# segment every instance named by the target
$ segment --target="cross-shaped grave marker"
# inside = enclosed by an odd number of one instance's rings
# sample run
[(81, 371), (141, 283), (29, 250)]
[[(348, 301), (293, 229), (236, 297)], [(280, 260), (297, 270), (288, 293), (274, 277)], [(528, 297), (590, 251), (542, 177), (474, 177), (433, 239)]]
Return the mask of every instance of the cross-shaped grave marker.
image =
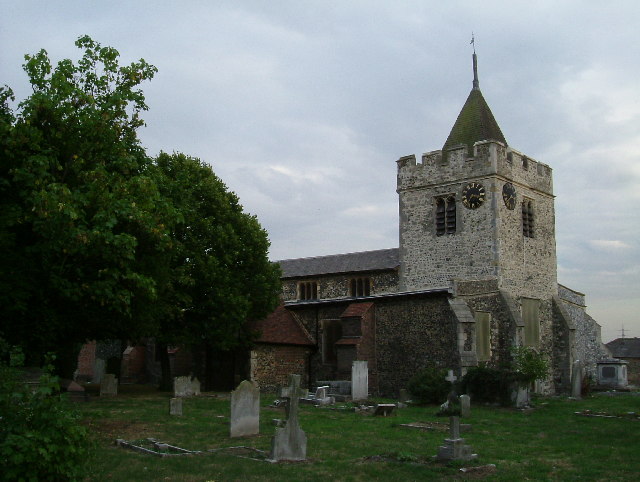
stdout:
[(448, 370), (448, 374), (445, 378), (445, 380), (451, 382), (449, 383), (453, 383), (457, 380), (457, 376), (454, 375), (453, 370), (449, 369), (451, 370)]
[(270, 458), (275, 461), (282, 460), (306, 460), (306, 446), (307, 442), (306, 435), (299, 426), (298, 417), (299, 398), (305, 394), (300, 388), (300, 375), (291, 374), (289, 377), (290, 386), (282, 389), (281, 394), (282, 398), (288, 398), (288, 402), (286, 406), (286, 425), (282, 428), (276, 428), (276, 433), (272, 439), (271, 452)]

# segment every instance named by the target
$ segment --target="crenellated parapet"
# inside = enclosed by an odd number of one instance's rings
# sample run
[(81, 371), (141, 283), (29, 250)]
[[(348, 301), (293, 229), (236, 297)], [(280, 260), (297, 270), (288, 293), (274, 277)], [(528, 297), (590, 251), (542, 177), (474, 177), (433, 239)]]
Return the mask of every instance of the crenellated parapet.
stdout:
[(469, 155), (468, 148), (461, 144), (447, 150), (446, 155), (440, 150), (428, 152), (422, 155), (421, 161), (417, 162), (416, 155), (402, 156), (397, 162), (397, 192), (428, 187), (438, 184), (449, 183), (457, 183), (467, 180), (480, 179), (487, 176), (498, 176), (517, 185), (522, 185), (544, 194), (553, 195), (552, 169), (547, 165), (530, 158), (498, 141), (489, 140), (476, 142), (473, 146), (473, 154)]

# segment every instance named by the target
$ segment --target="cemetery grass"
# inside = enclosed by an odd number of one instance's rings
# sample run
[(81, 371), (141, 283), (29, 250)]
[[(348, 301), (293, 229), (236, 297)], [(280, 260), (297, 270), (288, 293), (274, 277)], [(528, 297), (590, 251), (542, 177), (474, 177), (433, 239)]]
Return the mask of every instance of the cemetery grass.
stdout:
[[(86, 467), (88, 481), (117, 480), (125, 481), (156, 480), (184, 481), (273, 480), (437, 480), (475, 479), (500, 480), (634, 480), (640, 476), (640, 461), (637, 456), (640, 421), (627, 413), (640, 411), (640, 397), (629, 394), (614, 396), (597, 394), (579, 401), (562, 398), (537, 398), (533, 409), (524, 410), (472, 405), (471, 416), (461, 422), (472, 424), (471, 431), (461, 434), (479, 457), (473, 462), (436, 463), (432, 458), (447, 435), (446, 426), (448, 419), (436, 416), (437, 406), (413, 406), (395, 411), (394, 415), (384, 418), (353, 412), (348, 404), (338, 404), (332, 409), (300, 405), (300, 426), (307, 435), (307, 462), (271, 463), (261, 460), (261, 452), (229, 447), (250, 447), (268, 454), (275, 429), (272, 420), (285, 418), (283, 409), (269, 407), (275, 397), (263, 396), (261, 402), (260, 435), (244, 438), (229, 438), (229, 393), (208, 394), (183, 400), (183, 416), (169, 416), (169, 394), (123, 386), (119, 395), (113, 398), (95, 398), (77, 405), (92, 436), (94, 448)], [(201, 450), (203, 454), (162, 458), (138, 453), (115, 445), (116, 438), (141, 443), (148, 437), (190, 450)], [(480, 467), (494, 463), (496, 470), (464, 474), (459, 471), (463, 467)], [(433, 430), (410, 429), (399, 426), (413, 421), (433, 425)], [(586, 410), (620, 416), (620, 418), (589, 417), (575, 414)]]

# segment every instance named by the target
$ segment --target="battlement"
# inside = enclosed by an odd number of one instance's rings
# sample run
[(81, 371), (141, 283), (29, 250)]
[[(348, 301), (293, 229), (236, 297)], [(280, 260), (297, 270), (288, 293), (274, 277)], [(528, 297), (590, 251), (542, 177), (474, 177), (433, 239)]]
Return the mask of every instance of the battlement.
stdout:
[(547, 165), (537, 161), (498, 141), (489, 140), (475, 142), (471, 156), (466, 145), (453, 146), (444, 153), (440, 150), (424, 153), (421, 158), (421, 162), (417, 162), (416, 155), (402, 156), (397, 162), (398, 169), (397, 186), (398, 191), (429, 186), (446, 182), (454, 182), (463, 179), (480, 178), (491, 175), (497, 175), (515, 183), (525, 185), (547, 194), (553, 195), (552, 176), (552, 169)]

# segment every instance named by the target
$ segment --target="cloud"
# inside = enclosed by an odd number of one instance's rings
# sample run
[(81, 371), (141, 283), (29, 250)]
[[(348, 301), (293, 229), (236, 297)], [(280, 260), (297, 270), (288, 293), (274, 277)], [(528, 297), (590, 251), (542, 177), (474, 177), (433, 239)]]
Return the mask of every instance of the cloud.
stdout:
[(633, 247), (626, 243), (619, 240), (592, 240), (588, 242), (592, 246), (599, 249), (603, 249), (609, 251), (613, 250), (626, 249)]

